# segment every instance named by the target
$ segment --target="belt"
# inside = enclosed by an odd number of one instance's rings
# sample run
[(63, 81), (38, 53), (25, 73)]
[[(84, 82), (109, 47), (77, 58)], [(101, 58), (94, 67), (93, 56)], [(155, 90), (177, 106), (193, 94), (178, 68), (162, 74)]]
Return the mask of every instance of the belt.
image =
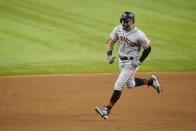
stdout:
[(120, 56), (119, 54), (120, 61), (121, 60), (133, 60), (133, 57)]

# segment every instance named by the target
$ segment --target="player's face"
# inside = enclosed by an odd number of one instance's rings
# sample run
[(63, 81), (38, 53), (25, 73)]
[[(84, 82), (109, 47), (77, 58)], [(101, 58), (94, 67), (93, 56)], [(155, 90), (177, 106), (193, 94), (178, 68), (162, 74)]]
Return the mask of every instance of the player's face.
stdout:
[(123, 27), (124, 30), (129, 30), (131, 28), (132, 22), (131, 20), (123, 20), (121, 23)]

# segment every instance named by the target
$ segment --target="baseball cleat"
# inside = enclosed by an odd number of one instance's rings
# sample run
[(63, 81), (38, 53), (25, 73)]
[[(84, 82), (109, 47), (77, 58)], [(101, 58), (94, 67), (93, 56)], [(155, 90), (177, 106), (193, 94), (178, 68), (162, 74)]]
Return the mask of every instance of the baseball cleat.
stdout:
[(157, 78), (155, 75), (152, 75), (150, 79), (149, 80), (149, 85), (152, 86), (159, 94), (161, 92), (161, 88)]
[(109, 113), (110, 115), (110, 111), (107, 107), (103, 107), (102, 109), (98, 107), (96, 107), (95, 110), (97, 113), (98, 114), (104, 119), (108, 119)]

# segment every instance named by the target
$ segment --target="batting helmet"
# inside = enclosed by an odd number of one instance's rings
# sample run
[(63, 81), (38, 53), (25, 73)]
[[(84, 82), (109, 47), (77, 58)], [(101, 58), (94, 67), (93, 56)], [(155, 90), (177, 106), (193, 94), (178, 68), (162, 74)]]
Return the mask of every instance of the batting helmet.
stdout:
[(124, 21), (128, 20), (132, 20), (133, 24), (135, 21), (135, 16), (133, 12), (129, 11), (125, 11), (121, 16), (120, 19), (120, 23), (122, 23)]

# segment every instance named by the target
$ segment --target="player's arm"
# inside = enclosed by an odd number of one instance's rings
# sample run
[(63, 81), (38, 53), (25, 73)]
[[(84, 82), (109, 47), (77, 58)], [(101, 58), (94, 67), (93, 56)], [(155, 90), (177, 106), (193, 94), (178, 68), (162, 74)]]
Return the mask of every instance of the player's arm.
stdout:
[(110, 32), (109, 38), (107, 42), (107, 59), (110, 64), (112, 64), (114, 61), (115, 58), (117, 58), (112, 56), (113, 47), (118, 38), (117, 33), (117, 32), (119, 28), (118, 26), (116, 27), (115, 27), (111, 33)]
[(142, 54), (139, 59), (139, 61), (132, 61), (132, 63), (131, 63), (134, 68), (138, 67), (140, 64), (141, 66), (141, 64), (147, 57), (150, 53), (151, 51), (151, 46), (149, 46), (143, 50)]
[(146, 36), (145, 34), (141, 34), (140, 40), (142, 48), (144, 49), (141, 56), (140, 55), (139, 62), (141, 63), (145, 60), (150, 53), (151, 51), (151, 45), (150, 41)]
[(141, 57), (139, 59), (140, 62), (142, 63), (147, 57), (150, 53), (151, 51), (151, 46), (147, 47), (147, 48), (143, 50)]
[(107, 46), (107, 59), (110, 65), (111, 64), (114, 62), (114, 59), (117, 58), (112, 56), (113, 47), (115, 43), (116, 42), (111, 39), (108, 39)]
[(115, 41), (113, 41), (113, 40), (109, 38), (107, 42), (107, 56), (112, 55), (113, 47), (115, 43)]
[(141, 45), (142, 48), (144, 49), (141, 56), (140, 57), (138, 61), (132, 61), (131, 65), (135, 68), (137, 68), (140, 64), (141, 66), (141, 64), (147, 57), (150, 53), (151, 51), (151, 47), (150, 40), (144, 35), (146, 34), (141, 34), (141, 36), (139, 40), (138, 40)]

